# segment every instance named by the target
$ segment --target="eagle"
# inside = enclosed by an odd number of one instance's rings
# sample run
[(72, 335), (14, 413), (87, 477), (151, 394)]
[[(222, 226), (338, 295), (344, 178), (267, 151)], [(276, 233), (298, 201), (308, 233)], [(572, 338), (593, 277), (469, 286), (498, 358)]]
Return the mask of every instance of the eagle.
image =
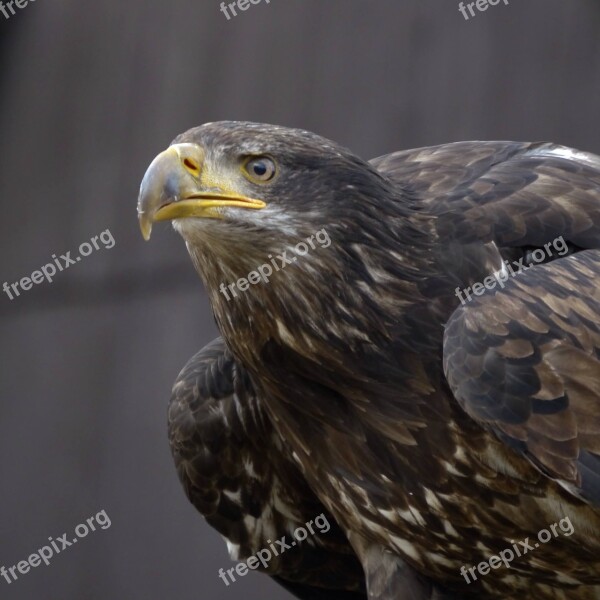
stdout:
[(531, 598), (537, 600), (599, 600), (600, 594), (600, 156), (551, 143), (495, 141), (460, 142), (397, 152), (366, 162), (339, 144), (309, 132), (272, 125), (230, 121), (204, 124), (179, 135), (149, 166), (140, 186), (137, 215), (146, 240), (154, 222), (169, 220), (182, 237), (208, 295), (220, 335), (187, 363), (174, 384), (168, 411), (169, 438), (179, 477), (189, 500), (226, 541), (232, 558), (247, 563), (220, 575), (227, 586), (253, 568), (267, 573), (300, 599), (426, 600)]

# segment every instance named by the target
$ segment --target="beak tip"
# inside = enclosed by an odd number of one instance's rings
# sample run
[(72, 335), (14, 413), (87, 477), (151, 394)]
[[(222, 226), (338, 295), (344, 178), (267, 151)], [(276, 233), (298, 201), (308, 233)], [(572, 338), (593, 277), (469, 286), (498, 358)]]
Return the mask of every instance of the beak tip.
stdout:
[(144, 216), (140, 215), (139, 219), (139, 223), (142, 236), (145, 241), (149, 241), (151, 236), (152, 226), (152, 222)]

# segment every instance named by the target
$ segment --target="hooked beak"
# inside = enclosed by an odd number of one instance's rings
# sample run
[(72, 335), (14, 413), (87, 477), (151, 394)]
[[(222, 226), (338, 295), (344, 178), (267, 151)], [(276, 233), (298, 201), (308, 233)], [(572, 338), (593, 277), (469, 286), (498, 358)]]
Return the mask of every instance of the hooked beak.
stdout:
[(137, 209), (139, 222), (142, 234), (145, 240), (149, 240), (154, 222), (191, 217), (222, 218), (220, 208), (229, 206), (252, 209), (261, 209), (267, 205), (261, 200), (249, 198), (235, 193), (202, 190), (200, 179), (204, 158), (204, 150), (196, 144), (183, 143), (173, 145), (161, 153), (153, 160), (145, 174), (140, 187)]

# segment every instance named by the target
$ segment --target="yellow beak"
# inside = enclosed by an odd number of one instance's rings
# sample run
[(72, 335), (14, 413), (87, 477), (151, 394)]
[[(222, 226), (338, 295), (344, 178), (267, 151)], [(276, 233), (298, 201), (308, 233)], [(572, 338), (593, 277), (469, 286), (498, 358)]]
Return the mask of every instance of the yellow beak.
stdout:
[(192, 217), (213, 218), (224, 218), (218, 208), (225, 207), (235, 207), (253, 209), (261, 209), (267, 205), (264, 201), (247, 197), (233, 193), (224, 193), (202, 190), (199, 179), (204, 153), (201, 147), (195, 144), (176, 144), (159, 154), (152, 162), (142, 180), (138, 201), (138, 217), (141, 231), (145, 240), (150, 239), (153, 222)]

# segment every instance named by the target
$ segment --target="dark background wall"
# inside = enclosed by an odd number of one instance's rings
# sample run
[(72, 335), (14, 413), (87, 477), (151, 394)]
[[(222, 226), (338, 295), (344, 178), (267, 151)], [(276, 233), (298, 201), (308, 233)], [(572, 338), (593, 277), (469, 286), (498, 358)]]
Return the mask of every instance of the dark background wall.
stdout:
[(101, 250), (12, 301), (0, 292), (1, 369), (0, 388), (0, 565), (11, 566), (102, 509), (108, 513), (113, 526), (94, 533), (10, 585), (0, 578), (0, 598), (47, 600), (289, 598), (264, 576), (252, 574), (226, 589), (216, 570), (230, 566), (223, 542), (188, 506), (172, 466), (166, 438), (166, 404), (173, 379), (188, 357), (217, 334), (206, 298), (179, 237), (167, 226), (157, 227), (149, 245), (139, 235), (135, 211), (138, 185), (149, 161), (178, 133), (202, 122), (224, 119), (264, 121), (307, 128), (343, 143), (365, 158), (402, 148), (466, 139), (550, 140), (600, 153), (600, 4), (595, 0), (511, 0), (465, 22), (454, 0), (276, 0), (256, 5), (227, 22), (216, 0), (127, 0), (37, 0), (6, 21), (0, 14), (0, 195), (1, 283), (19, 280), (48, 261), (109, 228), (117, 244)]

